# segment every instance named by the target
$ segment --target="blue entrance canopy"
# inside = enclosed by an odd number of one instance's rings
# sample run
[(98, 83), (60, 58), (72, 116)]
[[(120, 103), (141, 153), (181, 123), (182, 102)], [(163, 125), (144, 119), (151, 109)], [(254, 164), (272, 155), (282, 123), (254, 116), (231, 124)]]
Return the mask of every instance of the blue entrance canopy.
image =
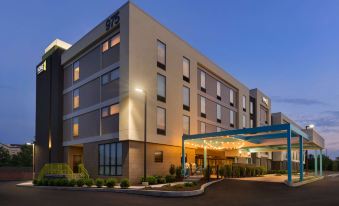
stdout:
[(297, 127), (291, 124), (282, 124), (278, 125), (275, 125), (252, 128), (248, 128), (208, 133), (189, 135), (182, 135), (182, 168), (185, 175), (185, 142), (191, 147), (204, 148), (204, 167), (206, 167), (207, 157), (206, 158), (207, 148), (210, 149), (222, 150), (228, 148), (245, 150), (254, 152), (263, 150), (270, 151), (287, 150), (288, 183), (292, 183), (292, 163), (291, 152), (292, 148), (298, 148), (300, 151), (300, 181), (303, 181), (303, 149), (322, 149), (320, 146), (311, 141), (310, 136)]

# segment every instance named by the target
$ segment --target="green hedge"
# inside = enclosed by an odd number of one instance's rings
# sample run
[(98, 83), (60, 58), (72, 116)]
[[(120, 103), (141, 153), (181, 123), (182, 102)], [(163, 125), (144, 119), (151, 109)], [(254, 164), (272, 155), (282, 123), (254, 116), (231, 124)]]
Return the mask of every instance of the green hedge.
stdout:
[(231, 165), (225, 165), (219, 168), (219, 175), (224, 177), (227, 178), (233, 178), (248, 177), (252, 177), (259, 176), (267, 174), (267, 171), (265, 167), (259, 167), (250, 165), (242, 164), (235, 164)]

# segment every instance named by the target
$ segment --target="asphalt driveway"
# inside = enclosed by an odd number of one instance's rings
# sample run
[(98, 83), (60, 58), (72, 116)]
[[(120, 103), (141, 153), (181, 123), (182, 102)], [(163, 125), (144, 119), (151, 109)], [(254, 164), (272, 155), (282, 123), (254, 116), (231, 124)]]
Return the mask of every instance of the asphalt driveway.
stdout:
[(167, 206), (193, 205), (195, 206), (206, 205), (272, 205), (276, 206), (283, 205), (308, 205), (339, 205), (339, 176), (332, 177), (327, 177), (323, 180), (297, 188), (290, 188), (280, 183), (258, 182), (251, 181), (225, 180), (215, 184), (208, 188), (204, 195), (196, 197), (182, 198), (168, 198), (152, 197), (137, 195), (116, 193), (96, 192), (66, 191), (48, 190), (32, 188), (22, 188), (14, 186), (17, 182), (0, 182), (0, 206), (15, 205), (33, 205), (37, 206), (41, 205), (52, 206), (98, 205), (102, 206), (109, 205), (155, 205)]

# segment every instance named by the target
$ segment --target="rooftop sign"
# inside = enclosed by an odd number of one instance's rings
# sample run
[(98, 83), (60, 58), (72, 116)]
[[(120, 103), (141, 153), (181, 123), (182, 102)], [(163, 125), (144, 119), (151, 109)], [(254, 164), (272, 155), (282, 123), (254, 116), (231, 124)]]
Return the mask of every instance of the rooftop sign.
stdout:
[(116, 12), (106, 19), (106, 31), (107, 31), (116, 27), (120, 22), (120, 20), (119, 11)]
[(38, 66), (37, 69), (37, 75), (38, 75), (44, 71), (46, 71), (46, 61), (47, 60), (43, 61), (43, 63)]

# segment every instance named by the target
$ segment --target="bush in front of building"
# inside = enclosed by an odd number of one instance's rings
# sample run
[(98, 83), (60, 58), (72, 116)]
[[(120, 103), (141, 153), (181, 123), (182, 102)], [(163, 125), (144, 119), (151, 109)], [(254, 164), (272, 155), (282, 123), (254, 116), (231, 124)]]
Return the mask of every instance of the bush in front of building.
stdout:
[(120, 186), (122, 189), (126, 189), (129, 188), (130, 184), (128, 179), (126, 178), (122, 179), (120, 182)]
[(149, 185), (154, 185), (158, 183), (157, 180), (158, 179), (154, 176), (147, 176), (146, 179), (146, 183), (147, 181)]
[(91, 178), (86, 178), (88, 179), (84, 179), (84, 184), (88, 187), (92, 187), (94, 184), (94, 180)]
[(117, 180), (114, 178), (109, 178), (105, 180), (105, 186), (107, 186), (109, 188), (114, 188), (115, 184), (116, 186)]
[(97, 178), (95, 181), (96, 186), (99, 188), (100, 188), (104, 185), (105, 181), (101, 178)]
[(72, 187), (76, 186), (77, 182), (75, 179), (70, 179), (68, 183), (68, 186)]
[(169, 170), (169, 174), (173, 176), (176, 172), (176, 169), (174, 164), (171, 164)]
[(158, 184), (165, 184), (166, 182), (166, 178), (162, 177), (158, 177), (157, 180)]
[(171, 183), (175, 182), (176, 178), (174, 175), (168, 175), (165, 177), (166, 183)]
[(259, 176), (267, 174), (267, 169), (264, 167), (258, 167), (250, 165), (245, 165), (236, 164), (232, 165), (224, 165), (223, 173), (225, 178), (233, 178), (248, 177), (252, 177)]
[(77, 180), (77, 186), (79, 187), (83, 187), (85, 184), (85, 179), (80, 178), (80, 179)]
[(36, 179), (35, 178), (32, 182), (33, 185), (38, 185), (38, 180)]
[(179, 180), (183, 179), (182, 178), (182, 167), (181, 166), (177, 166), (175, 170), (176, 179)]

